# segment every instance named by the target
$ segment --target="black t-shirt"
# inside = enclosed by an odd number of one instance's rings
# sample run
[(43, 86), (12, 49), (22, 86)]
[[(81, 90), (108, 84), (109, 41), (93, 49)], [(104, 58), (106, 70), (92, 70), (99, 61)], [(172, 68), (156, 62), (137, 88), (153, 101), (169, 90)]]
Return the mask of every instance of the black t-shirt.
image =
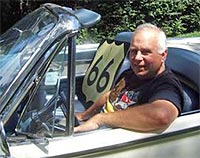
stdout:
[[(172, 72), (168, 69), (167, 69), (163, 72), (154, 78), (149, 80), (142, 80), (137, 77), (130, 68), (129, 70), (124, 71), (119, 78), (117, 83), (111, 91), (109, 98), (109, 103), (107, 100), (107, 104), (103, 109), (104, 112), (108, 112), (122, 109), (126, 109), (129, 106), (138, 105), (148, 103), (150, 103), (156, 100), (161, 100), (159, 99), (167, 100), (171, 102), (176, 106), (180, 113), (182, 109), (183, 101), (183, 94), (182, 87), (179, 81)], [(113, 110), (112, 111), (111, 104), (113, 108)]]

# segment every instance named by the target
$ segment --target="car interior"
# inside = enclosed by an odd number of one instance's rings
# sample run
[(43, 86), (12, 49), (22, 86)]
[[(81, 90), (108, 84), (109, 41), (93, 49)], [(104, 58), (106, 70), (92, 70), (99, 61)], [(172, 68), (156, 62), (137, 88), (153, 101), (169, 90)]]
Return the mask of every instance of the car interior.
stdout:
[[(94, 56), (92, 61), (87, 69), (85, 74), (80, 75), (76, 76), (75, 98), (74, 101), (74, 112), (78, 112), (83, 111), (89, 107), (100, 95), (111, 88), (116, 81), (119, 76), (122, 72), (130, 67), (128, 56), (128, 52), (132, 35), (133, 35), (133, 32), (121, 32), (116, 35), (115, 39), (111, 40), (103, 40), (99, 46)], [(173, 71), (180, 80), (183, 86), (184, 92), (184, 104), (183, 109), (181, 115), (192, 113), (200, 110), (199, 100), (200, 96), (199, 92), (200, 86), (200, 82), (199, 78), (200, 74), (199, 67), (200, 69), (200, 64), (199, 62), (200, 58), (199, 54), (191, 53), (191, 50), (183, 49), (184, 48), (179, 49), (175, 47), (168, 47), (168, 57), (166, 61), (166, 65)], [(43, 90), (39, 88), (38, 92), (33, 100), (35, 103), (39, 101), (43, 104), (41, 109), (37, 109), (35, 116), (31, 118), (31, 125), (29, 118), (32, 114), (33, 109), (27, 113), (25, 118), (20, 127), (21, 130), (27, 132), (33, 132), (37, 133), (36, 126), (43, 126), (44, 130), (50, 131), (46, 126), (52, 126), (52, 119), (53, 115), (51, 115), (55, 107), (62, 110), (57, 110), (58, 117), (54, 120), (54, 124), (58, 123), (58, 120), (68, 113), (65, 111), (69, 109), (66, 104), (67, 97), (67, 93), (66, 78), (61, 78), (55, 82), (55, 85), (50, 85), (51, 89), (46, 89), (45, 93), (49, 93), (52, 97), (46, 104), (44, 98), (46, 99), (45, 95)], [(8, 123), (6, 127), (6, 131), (14, 131), (15, 125)], [(75, 125), (76, 127), (79, 123), (75, 117)], [(118, 63), (113, 62), (112, 58), (117, 59)], [(94, 84), (93, 90), (88, 84), (90, 85)], [(61, 129), (64, 129), (64, 126), (57, 126)], [(91, 94), (97, 97), (90, 98)], [(45, 85), (42, 81), (41, 88)], [(99, 91), (99, 93), (95, 93), (95, 90)], [(102, 66), (104, 70), (100, 70)], [(11, 119), (11, 121), (15, 120), (15, 118)], [(48, 123), (44, 120), (49, 120)], [(113, 65), (115, 69), (111, 68)], [(102, 60), (101, 64), (98, 63)], [(104, 55), (105, 59), (102, 59)], [(55, 106), (53, 105), (58, 104)]]

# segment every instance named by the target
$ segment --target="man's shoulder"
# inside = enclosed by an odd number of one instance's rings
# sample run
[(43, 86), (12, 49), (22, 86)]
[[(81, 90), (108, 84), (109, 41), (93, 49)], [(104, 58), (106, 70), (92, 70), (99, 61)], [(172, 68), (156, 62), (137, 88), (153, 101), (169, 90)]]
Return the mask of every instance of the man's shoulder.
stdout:
[(133, 72), (131, 68), (128, 69), (122, 72), (123, 73), (119, 76), (118, 81), (122, 79), (122, 78), (126, 78), (135, 77), (136, 76), (134, 72)]
[(162, 74), (161, 74), (159, 78), (158, 76), (156, 83), (160, 83), (164, 84), (165, 83), (166, 84), (175, 85), (179, 87), (181, 87), (181, 84), (179, 80), (176, 76), (175, 73), (168, 68), (166, 68)]

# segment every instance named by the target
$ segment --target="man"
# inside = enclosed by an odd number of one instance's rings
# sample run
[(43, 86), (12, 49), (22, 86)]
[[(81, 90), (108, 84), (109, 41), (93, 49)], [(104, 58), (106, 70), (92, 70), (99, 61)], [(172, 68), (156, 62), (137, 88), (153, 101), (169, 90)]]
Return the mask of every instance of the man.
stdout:
[[(130, 46), (130, 56), (129, 54), (131, 68), (123, 73), (122, 74), (117, 84), (111, 91), (104, 94), (88, 109), (84, 112), (76, 115), (79, 120), (88, 120), (81, 125), (75, 128), (73, 132), (79, 132), (97, 129), (102, 126), (114, 127), (118, 127), (136, 131), (147, 132), (157, 132), (165, 130), (175, 119), (180, 113), (181, 109), (181, 105), (183, 105), (183, 98), (181, 85), (172, 72), (166, 68), (165, 63), (167, 55), (166, 36), (164, 32), (154, 25), (146, 23), (136, 28)], [(102, 109), (103, 112), (99, 113)]]

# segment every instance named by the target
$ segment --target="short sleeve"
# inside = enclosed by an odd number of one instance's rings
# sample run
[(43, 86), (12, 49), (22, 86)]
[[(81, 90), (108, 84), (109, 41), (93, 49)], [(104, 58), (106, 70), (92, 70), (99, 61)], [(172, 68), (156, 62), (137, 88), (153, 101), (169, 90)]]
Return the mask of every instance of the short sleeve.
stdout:
[(157, 92), (153, 94), (149, 100), (149, 102), (153, 102), (152, 101), (163, 99), (161, 100), (167, 100), (174, 104), (177, 108), (179, 112), (179, 116), (182, 110), (183, 101), (182, 97), (183, 99), (183, 95), (181, 90), (182, 89), (173, 85), (163, 85), (159, 87), (156, 91)]

